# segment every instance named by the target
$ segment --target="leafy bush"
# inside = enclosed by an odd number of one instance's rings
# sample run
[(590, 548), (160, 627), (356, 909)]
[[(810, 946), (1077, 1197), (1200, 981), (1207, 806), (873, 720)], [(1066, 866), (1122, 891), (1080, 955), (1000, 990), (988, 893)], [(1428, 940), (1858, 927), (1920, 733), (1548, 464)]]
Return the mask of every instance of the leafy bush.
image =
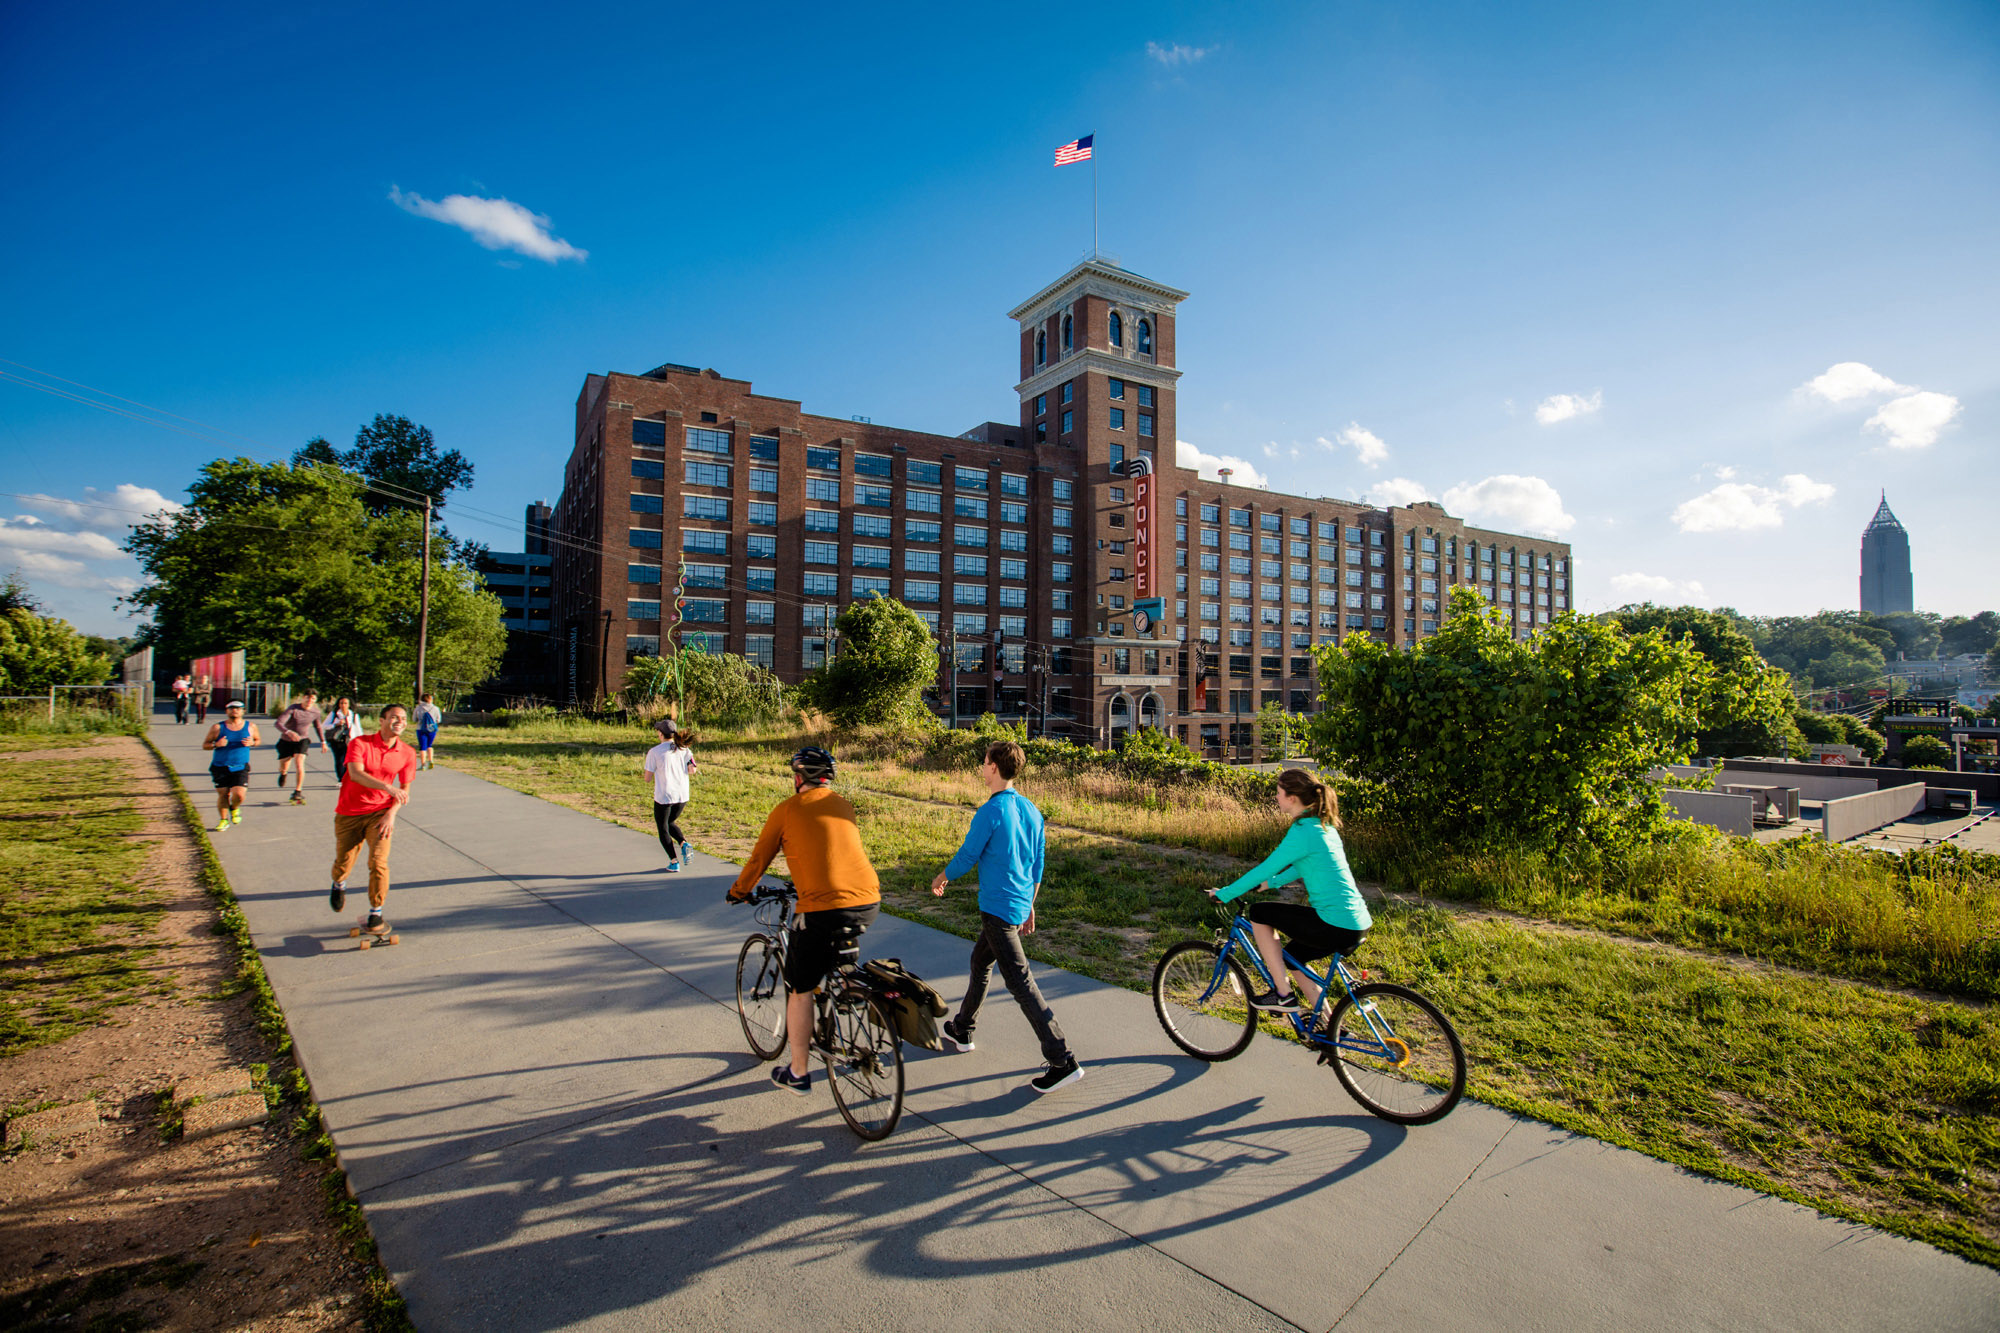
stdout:
[(646, 716), (669, 711), (684, 721), (739, 726), (775, 721), (787, 711), (784, 686), (772, 672), (735, 654), (712, 654), (695, 647), (683, 647), (670, 655), (637, 659), (628, 669), (626, 690), (635, 711)]
[(1927, 735), (1917, 735), (1906, 738), (1902, 750), (1902, 763), (1905, 768), (1945, 768), (1952, 760), (1952, 751), (1940, 738)]
[(923, 690), (936, 681), (938, 666), (937, 644), (924, 621), (899, 602), (873, 594), (848, 606), (835, 621), (838, 655), (808, 674), (795, 691), (801, 706), (823, 714), (841, 727), (918, 722), (931, 717), (921, 698)]

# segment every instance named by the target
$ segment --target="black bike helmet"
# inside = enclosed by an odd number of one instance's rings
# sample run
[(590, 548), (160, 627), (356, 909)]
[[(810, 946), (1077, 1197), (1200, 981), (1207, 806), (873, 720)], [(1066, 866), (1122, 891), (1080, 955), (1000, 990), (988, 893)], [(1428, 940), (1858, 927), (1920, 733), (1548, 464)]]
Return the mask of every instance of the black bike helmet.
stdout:
[(790, 759), (791, 770), (808, 782), (817, 783), (831, 781), (835, 774), (835, 757), (828, 751), (815, 745), (799, 749)]

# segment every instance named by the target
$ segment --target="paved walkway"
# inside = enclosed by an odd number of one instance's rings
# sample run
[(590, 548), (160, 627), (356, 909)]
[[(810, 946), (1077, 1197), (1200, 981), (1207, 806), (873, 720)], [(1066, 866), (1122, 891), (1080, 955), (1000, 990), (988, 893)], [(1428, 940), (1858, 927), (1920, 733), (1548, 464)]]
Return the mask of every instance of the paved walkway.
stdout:
[[(1033, 1036), (1003, 990), (991, 1001), (976, 1054), (913, 1056), (905, 1121), (885, 1144), (864, 1147), (847, 1132), (819, 1079), (809, 1101), (775, 1092), (744, 1044), (733, 1009), (733, 963), (749, 917), (720, 901), (734, 868), (697, 854), (694, 872), (667, 878), (653, 839), (445, 769), (425, 774), (396, 834), (390, 915), (403, 943), (360, 953), (352, 943), (326, 900), (333, 790), (327, 757), (315, 752), (307, 808), (286, 808), (262, 753), (242, 826), (212, 836), (260, 947), (345, 1167), (419, 1329), (882, 1327), (956, 1329), (1798, 1328), (1991, 1329), (2000, 1315), (2000, 1274), (1931, 1249), (1468, 1102), (1441, 1124), (1407, 1131), (1365, 1115), (1297, 1048), (1262, 1037), (1238, 1060), (1210, 1067), (1177, 1055), (1157, 1026), (1146, 997), (1045, 968), (1040, 978), (1089, 1068), (1083, 1082), (1043, 1099), (1022, 1086), (1038, 1066)], [(897, 955), (957, 998), (966, 942), (886, 916), (866, 940), (869, 955)], [(205, 811), (213, 808), (197, 729), (166, 724), (153, 732)]]

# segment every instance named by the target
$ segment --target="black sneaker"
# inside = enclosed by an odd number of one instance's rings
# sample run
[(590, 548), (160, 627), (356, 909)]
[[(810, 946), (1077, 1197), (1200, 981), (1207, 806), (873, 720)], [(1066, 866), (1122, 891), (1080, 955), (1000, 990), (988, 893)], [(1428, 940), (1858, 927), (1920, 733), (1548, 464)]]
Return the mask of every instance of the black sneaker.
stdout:
[(1248, 1002), (1251, 1008), (1263, 1011), (1290, 1013), (1300, 1012), (1300, 1006), (1294, 997), (1287, 995), (1279, 995), (1273, 989), (1251, 997)]
[(976, 1048), (970, 1034), (963, 1032), (956, 1024), (956, 1020), (946, 1020), (940, 1027), (941, 1041), (948, 1051), (959, 1053), (973, 1052)]
[(1083, 1077), (1084, 1070), (1072, 1055), (1064, 1064), (1050, 1066), (1044, 1073), (1031, 1080), (1029, 1085), (1039, 1094), (1045, 1094), (1069, 1083), (1077, 1081)]
[(802, 1076), (793, 1074), (788, 1064), (782, 1064), (773, 1068), (771, 1075), (771, 1080), (775, 1086), (798, 1095), (809, 1094), (811, 1087), (811, 1071)]
[(363, 929), (368, 931), (381, 932), (387, 929), (386, 923), (381, 913), (371, 910), (363, 924)]
[(344, 908), (346, 900), (346, 891), (344, 885), (339, 883), (334, 883), (331, 887), (329, 899), (332, 910), (337, 913), (341, 912)]

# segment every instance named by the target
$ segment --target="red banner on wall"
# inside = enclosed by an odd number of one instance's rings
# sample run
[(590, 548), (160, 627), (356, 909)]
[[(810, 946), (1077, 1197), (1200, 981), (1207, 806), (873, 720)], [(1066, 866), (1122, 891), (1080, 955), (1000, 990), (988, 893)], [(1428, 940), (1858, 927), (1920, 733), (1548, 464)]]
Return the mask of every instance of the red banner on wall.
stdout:
[(1135, 480), (1134, 512), (1135, 597), (1145, 598), (1159, 595), (1155, 570), (1156, 548), (1155, 495), (1156, 479), (1152, 470), (1151, 460), (1141, 457), (1127, 463), (1127, 471)]

